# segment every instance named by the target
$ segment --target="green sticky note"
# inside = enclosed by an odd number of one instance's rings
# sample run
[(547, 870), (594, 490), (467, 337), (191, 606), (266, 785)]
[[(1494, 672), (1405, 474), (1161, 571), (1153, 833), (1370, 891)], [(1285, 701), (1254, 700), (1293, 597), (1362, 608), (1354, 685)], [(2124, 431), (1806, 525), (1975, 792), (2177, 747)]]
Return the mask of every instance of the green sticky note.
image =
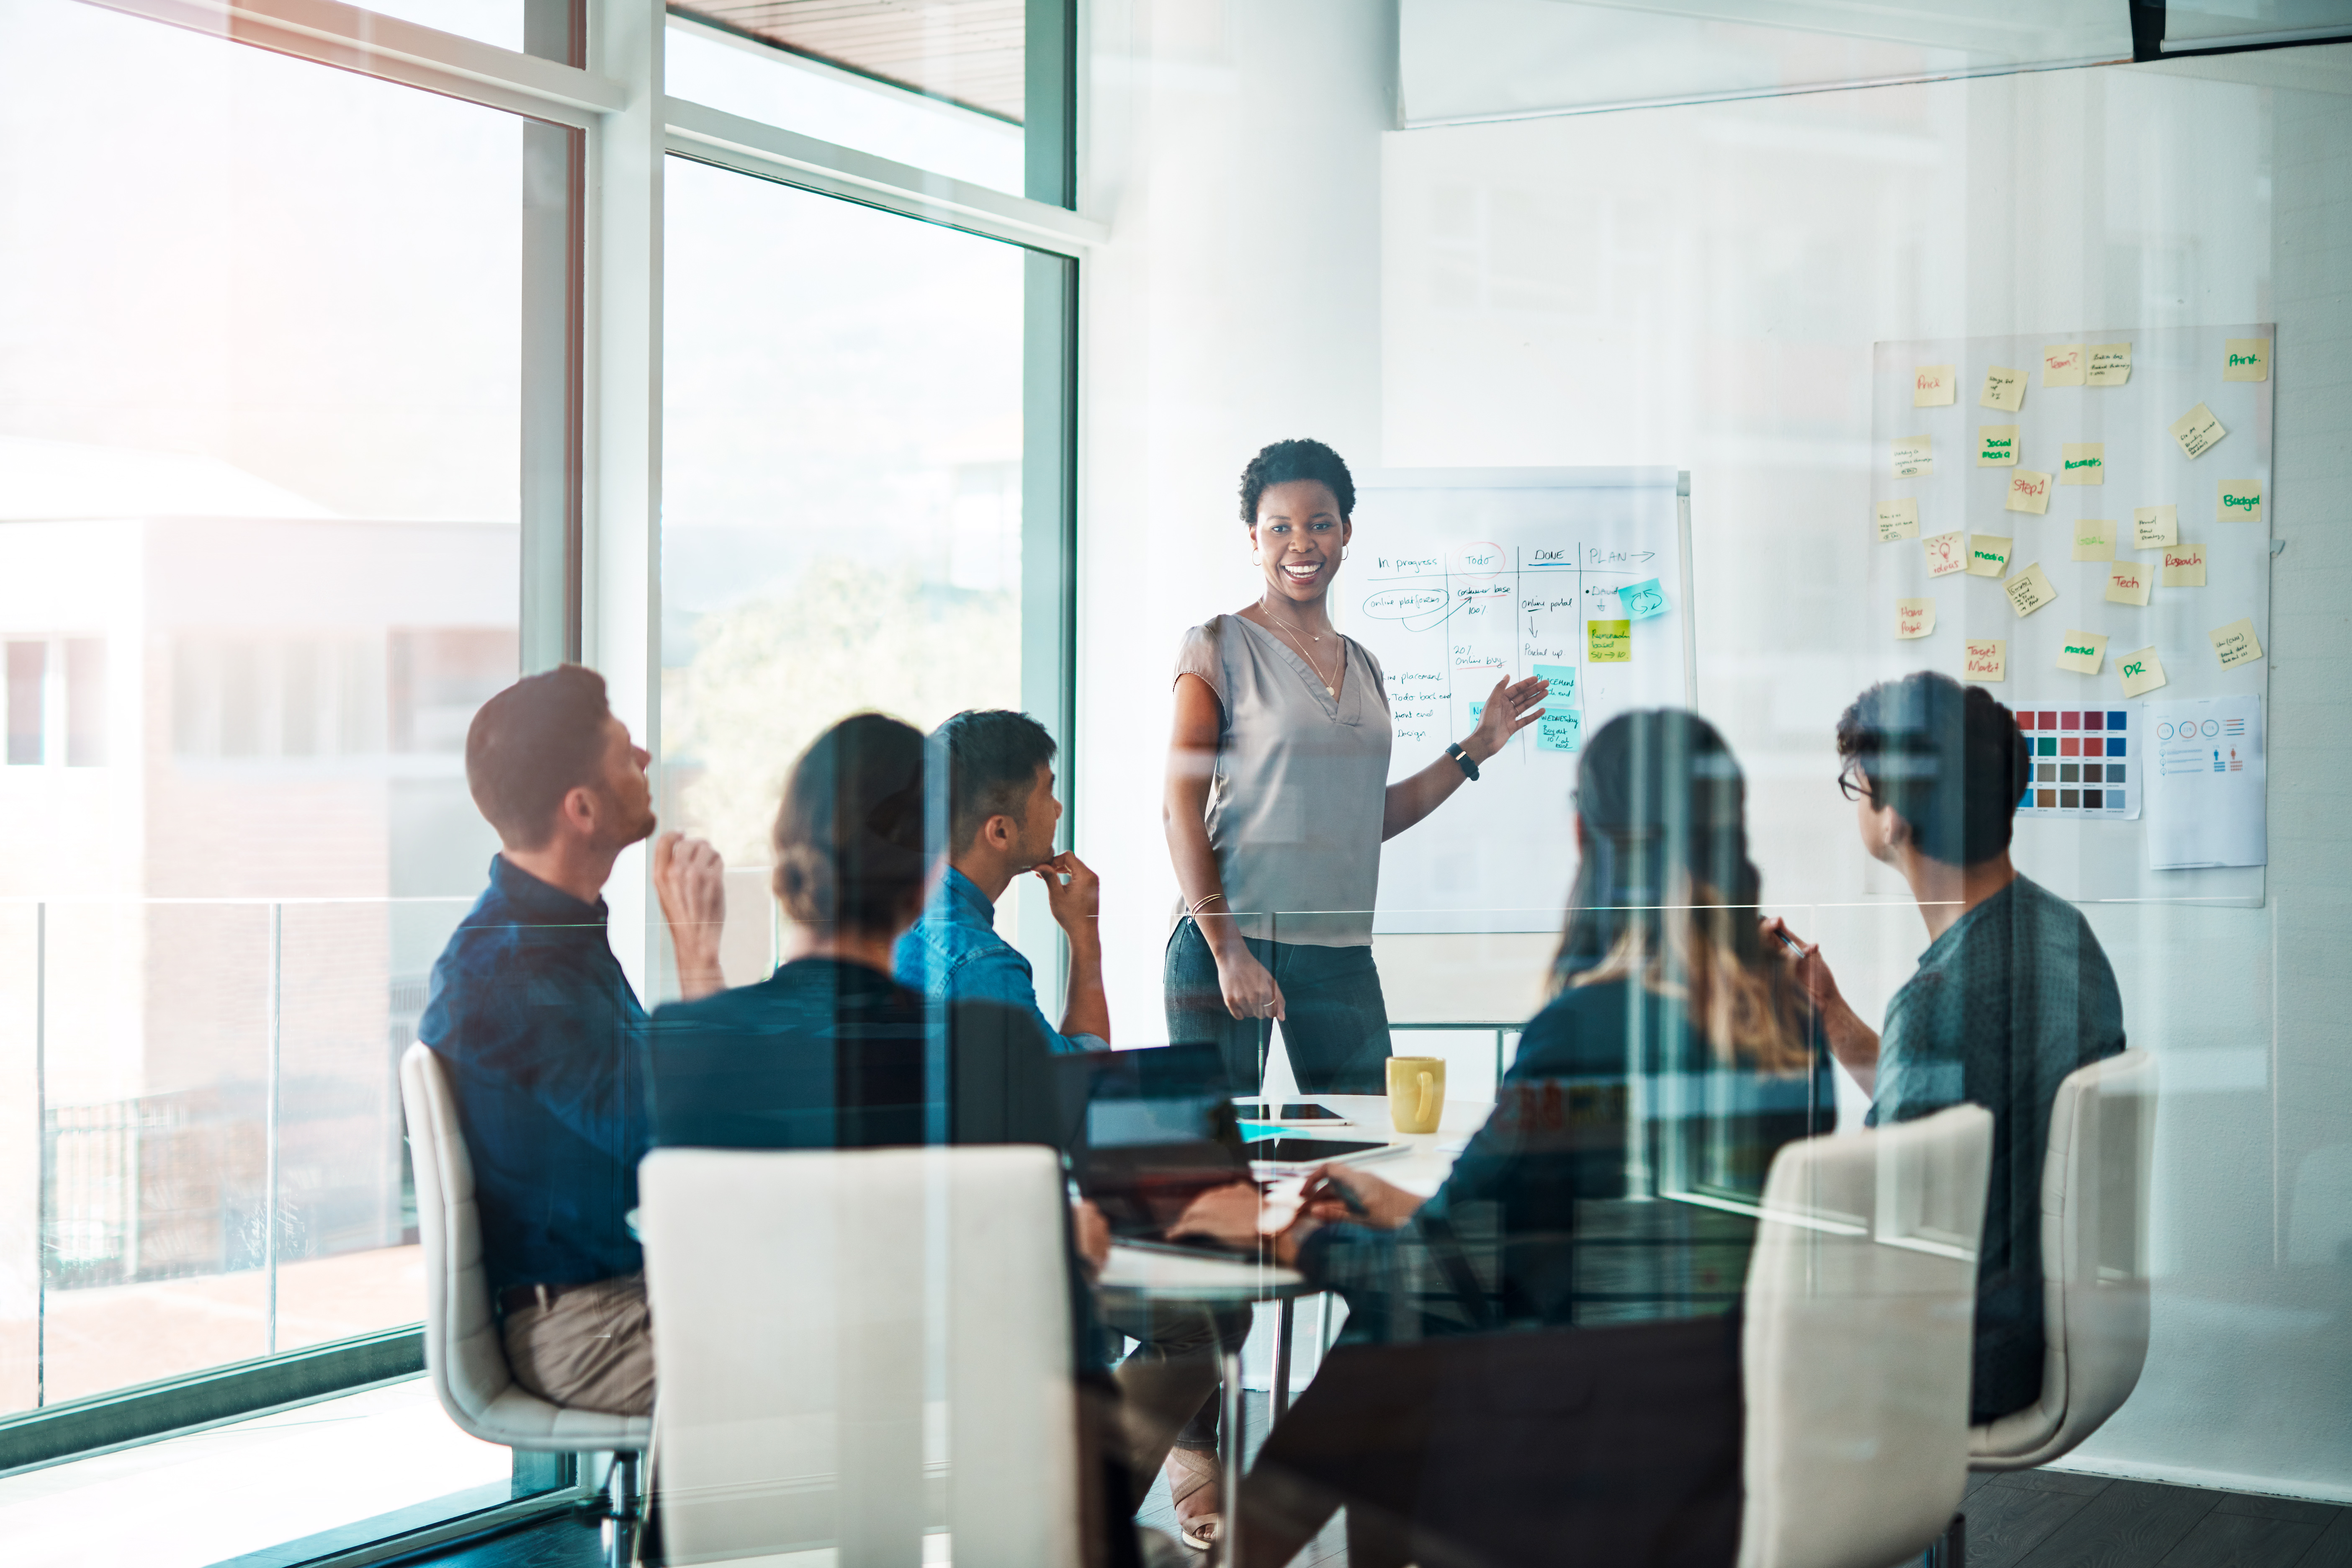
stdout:
[(1588, 663), (1631, 662), (1631, 621), (1626, 619), (1588, 621)]
[(1630, 619), (1638, 620), (1662, 614), (1667, 605), (1658, 579), (1654, 577), (1643, 583), (1618, 588), (1616, 592)]

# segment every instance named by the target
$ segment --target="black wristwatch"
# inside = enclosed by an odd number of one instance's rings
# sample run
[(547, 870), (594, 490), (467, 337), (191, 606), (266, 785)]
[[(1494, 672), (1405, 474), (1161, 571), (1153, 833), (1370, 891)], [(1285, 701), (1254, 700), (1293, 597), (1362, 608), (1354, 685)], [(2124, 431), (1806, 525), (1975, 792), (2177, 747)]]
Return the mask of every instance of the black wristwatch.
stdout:
[(1469, 780), (1475, 781), (1480, 777), (1479, 768), (1458, 742), (1450, 742), (1444, 752), (1453, 759)]

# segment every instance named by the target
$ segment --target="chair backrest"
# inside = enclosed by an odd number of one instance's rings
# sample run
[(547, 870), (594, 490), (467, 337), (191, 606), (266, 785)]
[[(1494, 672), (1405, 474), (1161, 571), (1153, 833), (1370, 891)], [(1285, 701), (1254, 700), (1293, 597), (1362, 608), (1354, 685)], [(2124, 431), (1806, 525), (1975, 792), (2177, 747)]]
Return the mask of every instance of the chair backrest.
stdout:
[(2042, 1395), (2036, 1403), (1970, 1432), (1971, 1464), (1980, 1469), (2026, 1468), (2044, 1464), (2076, 1447), (2119, 1408), (2133, 1390), (2144, 1365), (2149, 1331), (2148, 1209), (2157, 1089), (2156, 1063), (2148, 1053), (2135, 1048), (2080, 1068), (2063, 1080), (2054, 1097), (2041, 1193), (2046, 1352)]
[(1816, 1138), (1783, 1147), (1770, 1168), (1745, 1291), (1742, 1356), (1747, 1402), (1740, 1568), (1878, 1568), (1920, 1552), (1942, 1531), (1965, 1490), (1976, 1275), (1990, 1158), (1992, 1119), (1984, 1109), (1965, 1104), (1918, 1121), (1853, 1135)]
[(443, 1064), (428, 1046), (418, 1042), (408, 1048), (401, 1061), (402, 1097), (410, 1139), (427, 1291), (425, 1340), (428, 1374), (444, 1409), (463, 1430), (494, 1443), (512, 1438), (484, 1425), (483, 1416), (513, 1383), (488, 1294), (472, 1164)]
[(657, 1149), (640, 1167), (641, 1214), (660, 1389), (656, 1418), (657, 1504), (670, 1562), (688, 1563), (832, 1547), (843, 1563), (928, 1561), (922, 1536), (945, 1531), (956, 1563), (1052, 1568), (1079, 1562), (1080, 1496), (1063, 1178), (1055, 1154), (1038, 1145), (788, 1152)]

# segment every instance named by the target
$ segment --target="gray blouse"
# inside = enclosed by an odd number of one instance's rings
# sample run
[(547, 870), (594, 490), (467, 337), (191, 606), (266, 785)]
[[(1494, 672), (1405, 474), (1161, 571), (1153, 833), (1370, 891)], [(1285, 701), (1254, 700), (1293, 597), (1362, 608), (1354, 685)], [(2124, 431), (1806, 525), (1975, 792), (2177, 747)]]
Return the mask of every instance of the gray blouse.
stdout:
[(1367, 946), (1370, 939), (1392, 731), (1381, 669), (1368, 649), (1342, 636), (1347, 671), (1335, 701), (1304, 658), (1275, 634), (1236, 615), (1221, 615), (1184, 634), (1176, 673), (1196, 675), (1214, 691), (1222, 707), (1219, 748), (1204, 819), (1226, 899), (1209, 910), (1234, 914), (1244, 936), (1318, 946)]

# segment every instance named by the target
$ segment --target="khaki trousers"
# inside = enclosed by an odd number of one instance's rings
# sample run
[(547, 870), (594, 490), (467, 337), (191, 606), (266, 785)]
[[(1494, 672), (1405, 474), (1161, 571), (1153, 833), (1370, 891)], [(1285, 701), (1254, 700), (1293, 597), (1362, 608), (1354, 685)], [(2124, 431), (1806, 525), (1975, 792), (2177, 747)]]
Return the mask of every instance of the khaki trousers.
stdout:
[(532, 1303), (507, 1314), (503, 1327), (504, 1346), (511, 1373), (525, 1389), (560, 1406), (628, 1415), (647, 1415), (652, 1412), (654, 1394), (653, 1345), (644, 1275), (638, 1273), (563, 1289), (544, 1305)]

